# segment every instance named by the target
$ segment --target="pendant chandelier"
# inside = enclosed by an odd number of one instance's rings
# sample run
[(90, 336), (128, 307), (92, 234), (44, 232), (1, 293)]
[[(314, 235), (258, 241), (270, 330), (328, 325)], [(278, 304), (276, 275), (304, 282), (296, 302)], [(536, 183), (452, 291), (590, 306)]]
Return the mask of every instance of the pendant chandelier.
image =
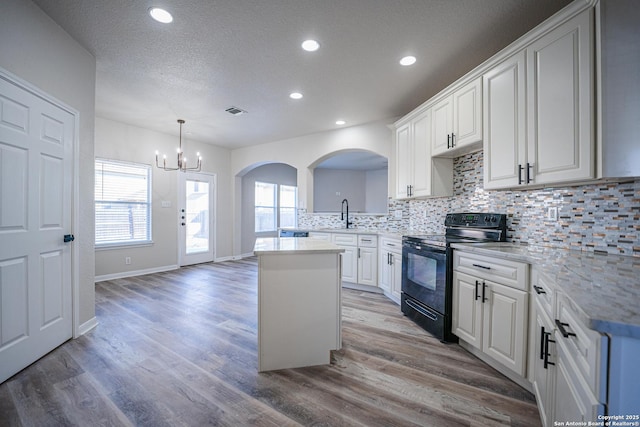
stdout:
[(177, 167), (167, 167), (166, 155), (163, 155), (163, 160), (162, 165), (159, 164), (158, 157), (159, 153), (156, 150), (155, 155), (156, 165), (157, 167), (166, 171), (171, 171), (178, 170), (183, 172), (190, 171), (199, 172), (201, 168), (202, 159), (199, 152), (196, 153), (197, 159), (196, 166), (187, 167), (187, 159), (184, 155), (182, 148), (182, 126), (186, 121), (179, 119), (176, 121), (180, 124), (179, 143), (179, 147), (177, 150)]

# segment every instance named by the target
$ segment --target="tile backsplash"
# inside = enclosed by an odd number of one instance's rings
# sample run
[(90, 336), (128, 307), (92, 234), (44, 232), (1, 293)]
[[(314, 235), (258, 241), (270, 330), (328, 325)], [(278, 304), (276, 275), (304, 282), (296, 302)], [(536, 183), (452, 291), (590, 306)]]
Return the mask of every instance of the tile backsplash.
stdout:
[[(640, 257), (640, 178), (627, 182), (594, 183), (580, 186), (511, 191), (484, 191), (483, 186), (483, 152), (477, 152), (456, 158), (454, 162), (454, 195), (450, 197), (402, 201), (389, 199), (389, 216), (357, 215), (352, 220), (357, 228), (372, 228), (390, 231), (439, 234), (444, 232), (444, 218), (447, 212), (473, 211), (506, 213), (508, 217), (508, 241), (594, 252), (602, 252)], [(299, 213), (299, 227), (338, 228), (344, 226), (339, 215), (306, 214), (302, 209)], [(550, 207), (558, 209), (558, 220), (547, 220), (547, 212)]]

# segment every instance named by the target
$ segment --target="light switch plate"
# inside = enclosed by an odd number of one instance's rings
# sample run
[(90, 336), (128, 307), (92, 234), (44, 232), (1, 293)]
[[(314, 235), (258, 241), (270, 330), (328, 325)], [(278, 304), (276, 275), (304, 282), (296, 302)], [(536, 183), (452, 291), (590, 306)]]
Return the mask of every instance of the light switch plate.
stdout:
[(171, 206), (171, 201), (164, 200), (162, 201), (161, 202), (161, 207), (164, 208), (170, 208)]

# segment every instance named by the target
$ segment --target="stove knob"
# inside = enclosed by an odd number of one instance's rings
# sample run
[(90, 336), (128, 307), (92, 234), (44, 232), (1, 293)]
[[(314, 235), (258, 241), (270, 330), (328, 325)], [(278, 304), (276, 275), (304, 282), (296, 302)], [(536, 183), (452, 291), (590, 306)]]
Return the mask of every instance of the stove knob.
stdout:
[(491, 219), (492, 222), (497, 222), (497, 219), (494, 215)]

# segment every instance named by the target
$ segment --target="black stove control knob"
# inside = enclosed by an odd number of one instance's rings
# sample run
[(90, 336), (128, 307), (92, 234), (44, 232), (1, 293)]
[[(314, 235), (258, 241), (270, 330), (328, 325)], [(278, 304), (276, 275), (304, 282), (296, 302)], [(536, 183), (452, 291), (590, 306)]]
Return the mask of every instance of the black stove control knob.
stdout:
[(491, 220), (493, 222), (497, 222), (497, 219), (494, 215)]

